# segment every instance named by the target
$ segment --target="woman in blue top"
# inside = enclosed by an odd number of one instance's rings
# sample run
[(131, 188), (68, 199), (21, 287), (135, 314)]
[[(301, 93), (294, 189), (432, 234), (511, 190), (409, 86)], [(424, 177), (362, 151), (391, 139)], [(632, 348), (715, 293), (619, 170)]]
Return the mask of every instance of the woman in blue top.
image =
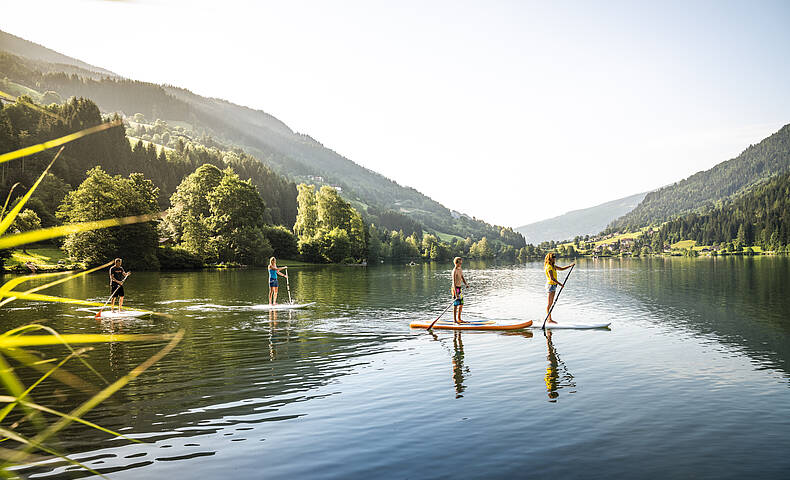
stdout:
[(277, 266), (275, 257), (271, 257), (269, 263), (268, 269), (269, 277), (269, 305), (276, 305), (277, 301), (278, 287), (279, 287), (277, 275), (283, 276), (287, 278), (287, 274), (280, 273), (280, 270), (287, 269), (287, 266), (279, 268)]

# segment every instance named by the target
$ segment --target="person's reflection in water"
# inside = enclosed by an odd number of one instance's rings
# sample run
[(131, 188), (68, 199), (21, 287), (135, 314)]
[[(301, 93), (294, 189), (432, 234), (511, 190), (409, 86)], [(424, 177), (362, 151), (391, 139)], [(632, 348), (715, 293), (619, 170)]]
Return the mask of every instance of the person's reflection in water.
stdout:
[[(457, 399), (463, 397), (462, 393), (467, 387), (463, 384), (466, 375), (467, 377), (470, 372), (469, 368), (465, 366), (463, 362), (464, 356), (461, 332), (454, 332), (453, 344), (454, 348), (451, 353), (452, 375)], [(428, 333), (445, 348), (449, 350), (436, 333), (429, 330)]]
[(269, 334), (269, 353), (270, 361), (276, 361), (276, 353), (274, 337), (275, 335), (275, 330), (277, 326), (277, 318), (278, 312), (275, 310), (269, 310), (269, 327), (270, 325)]
[(453, 341), (454, 351), (452, 359), (453, 373), (453, 379), (455, 386), (456, 398), (463, 398), (462, 394), (466, 388), (464, 384), (464, 375), (469, 373), (468, 367), (465, 367), (463, 362), (464, 358), (464, 353), (463, 349), (462, 336), (461, 332), (454, 332), (454, 337)]
[(573, 375), (568, 370), (566, 366), (557, 353), (551, 339), (552, 333), (550, 329), (543, 331), (547, 341), (547, 348), (548, 350), (547, 359), (549, 363), (546, 370), (545, 381), (548, 396), (550, 402), (556, 403), (559, 396), (559, 390), (565, 388), (573, 388), (567, 393), (575, 393), (575, 384)]
[[(107, 356), (110, 367), (113, 372), (121, 372), (125, 370), (130, 362), (128, 347), (122, 342), (111, 341), (107, 342), (108, 352)], [(97, 321), (101, 330), (105, 334), (120, 334), (125, 332), (126, 326), (123, 319), (105, 318), (98, 318)]]

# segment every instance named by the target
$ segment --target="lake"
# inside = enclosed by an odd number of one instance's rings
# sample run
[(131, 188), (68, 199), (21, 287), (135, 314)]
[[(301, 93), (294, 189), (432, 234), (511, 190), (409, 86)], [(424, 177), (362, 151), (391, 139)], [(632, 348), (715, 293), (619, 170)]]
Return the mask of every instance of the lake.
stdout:
[[(433, 320), (449, 302), (450, 264), (360, 267), (304, 266), (291, 269), (291, 294), (300, 300), (318, 303), (301, 311), (265, 312), (253, 307), (267, 302), (267, 270), (228, 270), (179, 273), (135, 272), (126, 284), (127, 304), (166, 313), (170, 317), (98, 322), (72, 306), (15, 302), (1, 312), (4, 328), (42, 319), (62, 333), (171, 333), (184, 328), (186, 336), (173, 352), (85, 418), (147, 443), (137, 444), (72, 424), (52, 446), (114, 479), (235, 478), (589, 478), (612, 477), (667, 478), (787, 478), (790, 461), (790, 257), (662, 258), (579, 260), (553, 314), (558, 322), (613, 322), (611, 329), (497, 332), (410, 331), (407, 323), (416, 319)], [(472, 287), (465, 295), (467, 318), (532, 319), (542, 323), (545, 301), (542, 262), (516, 266), (468, 262), (464, 271)], [(110, 381), (119, 378), (164, 346), (164, 342), (101, 344), (89, 354), (89, 362)], [(45, 291), (75, 298), (106, 299), (106, 273), (100, 272)], [(52, 381), (36, 389), (36, 401), (67, 411), (88, 397)], [(58, 459), (18, 470), (30, 478), (77, 478), (91, 475)], [(70, 371), (95, 380), (85, 368), (72, 361)], [(285, 282), (281, 280), (280, 301), (287, 301)]]

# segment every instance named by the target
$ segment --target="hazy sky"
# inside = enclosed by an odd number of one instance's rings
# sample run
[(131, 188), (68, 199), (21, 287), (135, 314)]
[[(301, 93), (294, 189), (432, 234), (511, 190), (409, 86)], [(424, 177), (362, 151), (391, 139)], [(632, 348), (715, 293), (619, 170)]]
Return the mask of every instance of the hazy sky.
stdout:
[(218, 97), (265, 111), (356, 162), (424, 193), (450, 207), (492, 222), (513, 227), (671, 183), (734, 156), (790, 121), (790, 1), (637, 2), (419, 1), (185, 1), (13, 0), (4, 3), (1, 29), (130, 78), (181, 86), (203, 95)]

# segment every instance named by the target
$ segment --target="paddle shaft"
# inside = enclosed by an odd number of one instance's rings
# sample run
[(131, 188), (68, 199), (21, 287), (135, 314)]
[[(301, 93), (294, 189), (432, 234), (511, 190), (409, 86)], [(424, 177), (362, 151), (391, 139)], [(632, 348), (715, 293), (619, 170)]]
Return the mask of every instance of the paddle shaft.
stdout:
[(430, 330), (434, 325), (443, 315), (455, 302), (456, 298), (453, 298), (453, 300), (442, 312), (431, 324), (428, 328), (427, 330)]
[[(289, 283), (289, 279), (286, 271), (286, 277), (285, 275), (286, 280), (287, 290), (289, 298), (289, 303), (293, 304), (293, 302), (291, 296), (290, 288)], [(286, 267), (282, 267), (285, 268), (287, 271), (287, 265)]]
[[(111, 300), (115, 295), (122, 285), (120, 283), (116, 288), (111, 294), (110, 296), (105, 303), (100, 309), (95, 316), (97, 318), (101, 316), (101, 313), (106, 306)], [(126, 279), (131, 272), (128, 272), (124, 277), (122, 281), (124, 283)]]
[(434, 325), (449, 308), (454, 305), (455, 299), (453, 299), (453, 300), (430, 325), (427, 330), (431, 330), (431, 329)]
[(564, 281), (552, 304), (549, 310), (541, 328), (544, 329), (547, 321), (551, 314), (557, 302), (566, 282), (567, 282), (570, 275), (575, 265), (572, 265), (569, 272), (566, 276)]

